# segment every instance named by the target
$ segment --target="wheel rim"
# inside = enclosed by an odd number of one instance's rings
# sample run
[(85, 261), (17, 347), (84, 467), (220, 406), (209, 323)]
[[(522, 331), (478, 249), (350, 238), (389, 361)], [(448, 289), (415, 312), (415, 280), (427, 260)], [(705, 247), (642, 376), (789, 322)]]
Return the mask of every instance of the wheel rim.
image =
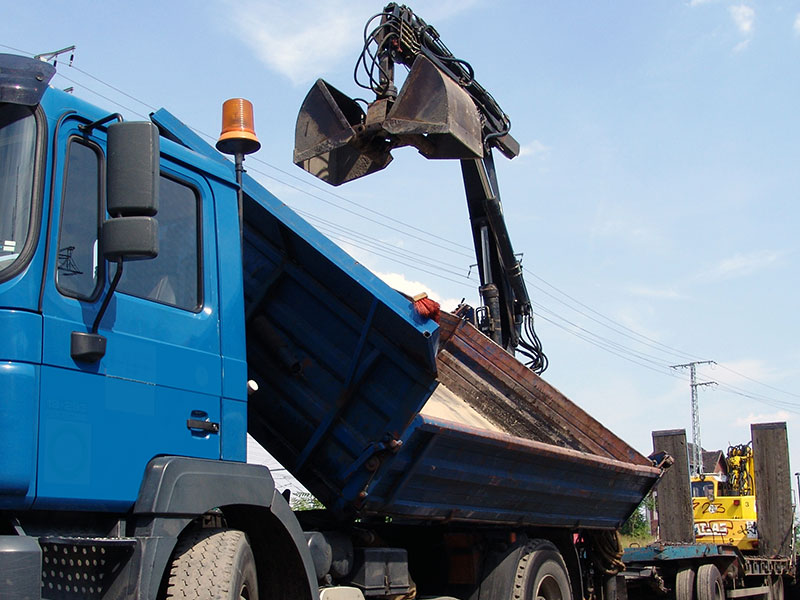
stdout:
[(536, 589), (535, 600), (564, 600), (560, 588), (558, 581), (553, 577), (549, 575), (543, 577), (537, 590)]

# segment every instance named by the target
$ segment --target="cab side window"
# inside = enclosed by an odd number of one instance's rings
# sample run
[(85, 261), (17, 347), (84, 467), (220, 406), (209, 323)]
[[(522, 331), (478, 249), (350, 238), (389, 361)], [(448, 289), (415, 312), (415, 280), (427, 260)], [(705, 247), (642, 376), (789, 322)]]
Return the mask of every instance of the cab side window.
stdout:
[(84, 300), (93, 300), (99, 290), (102, 279), (102, 261), (99, 261), (98, 240), (100, 205), (100, 156), (97, 149), (77, 139), (73, 139), (69, 142), (67, 162), (64, 181), (61, 221), (59, 230), (56, 281), (57, 288), (64, 295)]
[(202, 304), (201, 267), (201, 244), (199, 223), (200, 203), (198, 194), (194, 188), (162, 175), (160, 181), (158, 220), (159, 253), (156, 259), (126, 262), (118, 290), (124, 293), (192, 311), (199, 310)]

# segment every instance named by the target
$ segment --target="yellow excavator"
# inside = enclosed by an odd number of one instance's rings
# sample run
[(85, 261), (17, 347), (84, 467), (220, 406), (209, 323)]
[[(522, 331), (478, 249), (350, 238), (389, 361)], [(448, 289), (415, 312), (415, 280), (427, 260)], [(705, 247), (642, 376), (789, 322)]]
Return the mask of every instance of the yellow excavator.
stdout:
[(744, 552), (758, 550), (758, 537), (755, 495), (753, 454), (751, 443), (729, 446), (725, 459), (728, 474), (716, 473), (702, 473), (691, 478), (691, 489), (695, 536), (697, 543), (722, 543), (735, 546)]

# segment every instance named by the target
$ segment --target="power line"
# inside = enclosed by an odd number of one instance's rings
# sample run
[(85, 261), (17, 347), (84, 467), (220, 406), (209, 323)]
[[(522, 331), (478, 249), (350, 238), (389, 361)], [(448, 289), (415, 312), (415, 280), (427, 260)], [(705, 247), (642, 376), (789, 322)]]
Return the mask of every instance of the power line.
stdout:
[[(416, 257), (422, 260), (430, 260), (430, 256), (426, 254), (394, 246), (385, 241), (363, 233), (332, 221), (325, 219), (305, 210), (296, 207), (292, 207), (297, 213), (306, 218), (313, 223), (318, 223), (348, 235), (365, 240), (369, 240), (376, 245), (383, 245), (393, 249), (400, 254)], [(458, 265), (441, 261), (437, 261), (438, 264), (449, 267), (457, 272), (463, 271), (463, 265)], [(472, 279), (467, 274), (467, 278)]]
[(616, 351), (589, 337), (573, 330), (545, 316), (540, 314), (539, 317), (547, 322), (588, 343), (627, 361), (650, 370), (664, 375), (683, 380), (684, 378), (669, 372), (639, 361), (624, 354)]
[(101, 80), (89, 73), (77, 67), (73, 64), (70, 64), (69, 67), (100, 83), (108, 87), (126, 97), (142, 105), (152, 111), (158, 110), (157, 108), (143, 101), (108, 83)]
[[(614, 347), (618, 350), (626, 353), (652, 364), (667, 369), (668, 365), (656, 356), (635, 350), (629, 347), (593, 332), (558, 314), (541, 303), (534, 301), (533, 306), (542, 311), (542, 310), (550, 314), (574, 328), (579, 330), (608, 345)], [(537, 313), (541, 317), (541, 312)]]
[(0, 47), (22, 54), (32, 57), (33, 53), (23, 50), (9, 46), (4, 44), (0, 44)]
[(525, 272), (536, 279), (570, 300), (584, 309), (608, 322), (605, 323), (593, 317), (585, 312), (570, 305), (536, 284), (529, 284), (533, 288), (563, 304), (572, 310), (599, 324), (635, 341), (652, 347), (655, 349), (664, 348), (660, 351), (679, 357), (697, 358), (688, 353), (671, 347), (641, 333), (603, 314), (556, 287), (528, 269), (524, 268)]
[(279, 183), (289, 188), (319, 200), (322, 202), (365, 220), (410, 237), (427, 244), (458, 255), (467, 256), (463, 253), (411, 233), (405, 232), (395, 227), (386, 224), (350, 209), (341, 206), (327, 199), (274, 177), (260, 170), (251, 167), (247, 170), (258, 173)]
[(75, 85), (81, 86), (82, 88), (95, 95), (124, 109), (132, 114), (144, 119), (148, 119), (148, 116), (141, 113), (122, 104), (118, 101), (112, 99), (102, 94), (83, 85), (77, 81), (67, 76), (60, 72), (56, 72), (56, 76), (66, 80)]
[[(333, 192), (313, 182), (288, 172), (257, 157), (250, 157), (255, 161), (260, 163), (306, 185), (336, 198), (356, 207), (388, 220), (394, 223), (434, 238), (452, 245), (456, 248), (466, 250), (473, 250), (470, 247), (453, 241), (444, 237), (380, 212), (360, 203), (354, 201), (342, 195)], [(209, 139), (216, 139), (207, 134), (197, 131)], [(269, 175), (261, 173), (268, 177)]]
[(722, 368), (732, 373), (750, 381), (757, 384), (762, 386), (784, 394), (798, 398), (800, 398), (800, 394), (795, 393), (787, 391), (765, 383), (759, 381), (753, 378), (739, 372), (729, 367), (724, 364), (717, 364)]
[[(473, 289), (473, 285), (462, 280), (457, 280), (435, 272), (426, 269), (420, 268), (417, 264), (406, 262), (404, 260), (376, 250), (360, 244), (352, 240), (347, 240), (347, 242), (361, 249), (369, 251), (385, 258), (387, 258), (405, 266), (417, 269), (419, 271), (454, 283), (466, 285)], [(431, 268), (438, 268), (434, 266)]]

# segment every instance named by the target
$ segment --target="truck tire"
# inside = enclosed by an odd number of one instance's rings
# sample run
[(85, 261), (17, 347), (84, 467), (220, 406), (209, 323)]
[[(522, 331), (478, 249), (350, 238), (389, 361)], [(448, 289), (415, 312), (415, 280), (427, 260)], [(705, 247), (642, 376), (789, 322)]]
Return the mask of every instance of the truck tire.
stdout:
[(569, 576), (563, 559), (555, 546), (547, 540), (539, 539), (528, 542), (519, 561), (515, 577), (512, 600), (571, 600), (572, 596)]
[(697, 600), (725, 600), (725, 596), (723, 580), (719, 570), (714, 564), (703, 564), (698, 568), (697, 575)]
[(784, 586), (783, 577), (780, 575), (772, 575), (768, 577), (766, 584), (769, 586), (768, 600), (784, 600)]
[(242, 531), (223, 529), (200, 529), (179, 540), (174, 552), (170, 571), (162, 598), (167, 599), (178, 598), (182, 599), (215, 600), (258, 600), (258, 590), (255, 560), (246, 534)]
[(675, 594), (676, 600), (695, 600), (695, 586), (696, 574), (694, 569), (690, 567), (679, 570), (676, 575), (675, 586)]

